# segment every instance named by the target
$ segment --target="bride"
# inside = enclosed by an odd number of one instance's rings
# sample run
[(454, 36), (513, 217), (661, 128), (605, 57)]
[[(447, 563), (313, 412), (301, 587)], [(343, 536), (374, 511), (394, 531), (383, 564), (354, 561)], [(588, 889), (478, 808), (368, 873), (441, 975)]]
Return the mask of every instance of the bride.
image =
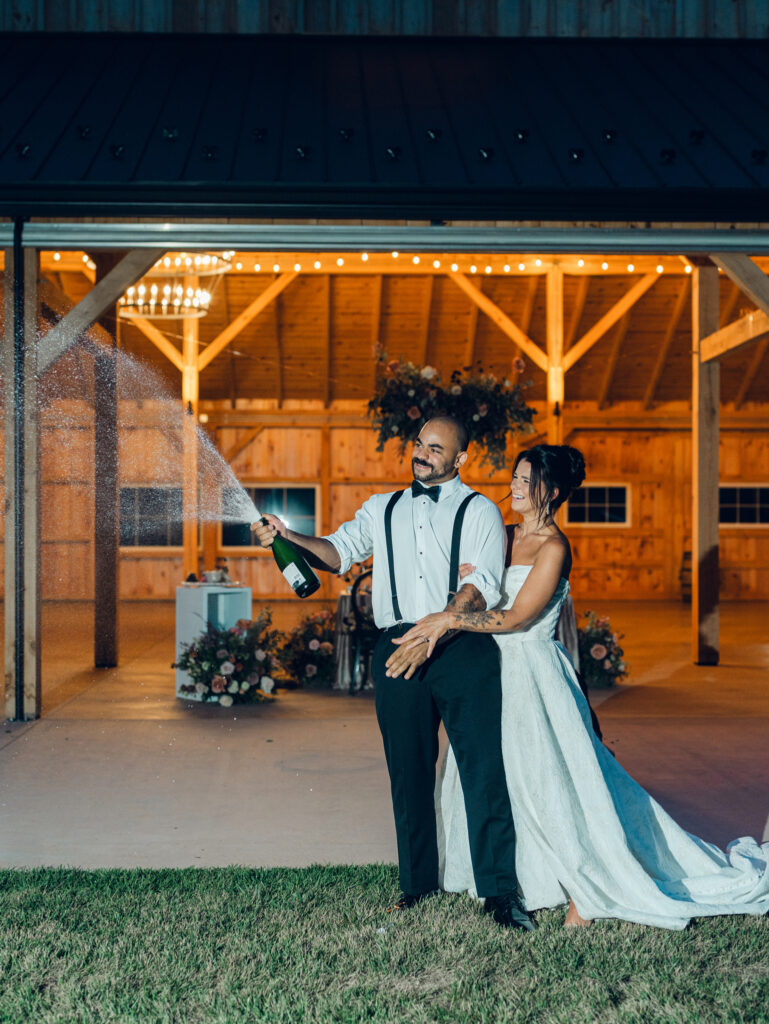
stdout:
[[(554, 513), (585, 477), (582, 453), (568, 446), (540, 445), (517, 455), (512, 476), (512, 505), (523, 521), (508, 531), (508, 548), (502, 600), (495, 610), (476, 612), (445, 611), (424, 617), (399, 642), (410, 645), (429, 639), (431, 655), (437, 640), (450, 629), (493, 633), (500, 649), (502, 672), (502, 739), (506, 774), (516, 829), (516, 866), (524, 904), (528, 911), (569, 903), (566, 925), (585, 925), (597, 918), (617, 918), (653, 926), (682, 930), (692, 917), (727, 914), (763, 914), (769, 912), (769, 842), (762, 845), (747, 837), (733, 841), (726, 852), (684, 831), (643, 788), (628, 775), (593, 732), (589, 709), (566, 651), (553, 638), (559, 610), (568, 593), (571, 553), (569, 542), (553, 520)], [(444, 890), (475, 893), (463, 797), (455, 760), (449, 749), (437, 788), (441, 882)]]

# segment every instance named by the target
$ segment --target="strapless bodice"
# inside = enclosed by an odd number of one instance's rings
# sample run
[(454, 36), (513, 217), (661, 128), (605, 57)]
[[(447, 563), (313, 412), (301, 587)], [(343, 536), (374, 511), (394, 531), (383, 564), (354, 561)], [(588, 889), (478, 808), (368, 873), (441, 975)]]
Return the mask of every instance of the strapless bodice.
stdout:
[[(517, 642), (527, 640), (535, 640), (546, 642), (553, 640), (561, 606), (569, 593), (569, 582), (562, 576), (549, 602), (538, 618), (525, 629), (512, 634), (496, 634), (495, 638), (500, 642), (505, 641)], [(505, 569), (502, 582), (502, 598), (497, 608), (504, 610), (509, 609), (512, 605), (533, 566), (526, 565), (511, 565)]]

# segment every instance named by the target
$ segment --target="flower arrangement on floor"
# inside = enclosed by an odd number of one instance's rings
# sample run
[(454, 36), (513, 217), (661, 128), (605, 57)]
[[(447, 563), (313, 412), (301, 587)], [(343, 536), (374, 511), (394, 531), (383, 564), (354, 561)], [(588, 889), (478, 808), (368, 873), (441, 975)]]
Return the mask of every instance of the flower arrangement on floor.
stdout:
[(332, 687), (335, 675), (334, 642), (334, 617), (330, 611), (322, 610), (310, 614), (304, 618), (286, 638), (279, 655), (283, 671), (299, 685), (317, 687)]
[[(504, 468), (506, 460), (507, 441), (511, 431), (531, 433), (534, 409), (525, 404), (522, 386), (507, 379), (500, 379), (479, 369), (454, 370), (447, 386), (442, 384), (438, 371), (429, 365), (421, 367), (410, 362), (388, 360), (384, 354), (380, 356), (375, 393), (367, 406), (378, 434), (377, 450), (382, 451), (386, 442), (393, 438), (399, 438), (401, 455), (405, 452), (406, 446), (415, 439), (426, 420), (438, 414), (450, 415), (467, 424), (471, 441), (484, 449), (482, 464), (489, 462), (496, 469)], [(523, 360), (517, 359), (514, 369), (519, 373), (526, 369)]]
[(225, 707), (235, 704), (255, 703), (274, 699), (274, 682), (271, 673), (277, 663), (279, 632), (270, 629), (272, 619), (270, 610), (266, 608), (254, 620), (240, 619), (234, 627), (222, 630), (209, 623), (205, 631), (195, 640), (183, 646), (180, 658), (173, 666), (186, 672), (193, 682), (180, 686), (180, 692), (187, 693), (207, 702), (216, 702)]
[(607, 617), (600, 618), (593, 610), (583, 613), (587, 620), (586, 625), (578, 629), (580, 665), (582, 674), (588, 686), (596, 688), (608, 688), (627, 676), (628, 670), (623, 658), (624, 654), (619, 642), (623, 635), (613, 632)]

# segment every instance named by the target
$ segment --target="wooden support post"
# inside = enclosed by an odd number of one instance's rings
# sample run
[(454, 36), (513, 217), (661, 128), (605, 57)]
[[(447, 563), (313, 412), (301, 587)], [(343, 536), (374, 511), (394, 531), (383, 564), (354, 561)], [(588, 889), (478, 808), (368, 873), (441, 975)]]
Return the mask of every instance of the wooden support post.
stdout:
[(39, 411), (37, 402), (38, 356), (37, 332), (38, 306), (37, 298), (38, 252), (21, 247), (21, 225), (17, 223), (15, 247), (5, 251), (5, 333), (2, 349), (5, 408), (5, 619), (4, 709), (6, 717), (24, 720), (39, 717), (41, 708), (41, 500)]
[(695, 266), (692, 273), (692, 577), (692, 659), (697, 664), (715, 665), (719, 659), (719, 470), (718, 466), (719, 428), (719, 364), (717, 360), (707, 363), (701, 361), (700, 345), (703, 339), (718, 329), (719, 280), (717, 268), (708, 266)]
[[(94, 354), (94, 587), (94, 664), (96, 668), (110, 668), (118, 665), (119, 536), (118, 419), (117, 394), (117, 307), (113, 306), (99, 321), (101, 328), (112, 335), (112, 348), (99, 348)], [(120, 261), (119, 254), (94, 254), (97, 282), (103, 279)]]
[(547, 404), (548, 444), (562, 444), (563, 432), (564, 378), (563, 356), (564, 342), (563, 273), (560, 268), (554, 267), (548, 271), (546, 282), (547, 340)]
[[(198, 572), (198, 454), (197, 421), (199, 395), (198, 318), (186, 317), (183, 321), (182, 377), (183, 429), (183, 572), (185, 579), (189, 574)], [(197, 275), (188, 275), (184, 281), (185, 293), (190, 286), (194, 291), (198, 286)]]
[[(332, 513), (331, 484), (331, 430), (330, 426), (324, 426), (321, 430), (320, 496), (320, 503), (318, 519), (316, 525), (317, 535), (323, 535), (331, 533), (333, 529), (331, 517)], [(327, 598), (333, 597), (331, 577), (328, 573), (321, 574), (322, 589), (321, 593)]]

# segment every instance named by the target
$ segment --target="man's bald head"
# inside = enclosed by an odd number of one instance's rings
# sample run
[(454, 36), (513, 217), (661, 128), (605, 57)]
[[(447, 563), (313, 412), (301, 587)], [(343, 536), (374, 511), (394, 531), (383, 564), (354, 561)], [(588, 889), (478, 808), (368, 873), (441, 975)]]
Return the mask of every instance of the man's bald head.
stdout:
[(454, 417), (446, 415), (439, 415), (430, 419), (426, 425), (433, 425), (451, 429), (455, 437), (457, 447), (456, 449), (457, 453), (466, 451), (469, 443), (469, 433), (467, 428), (464, 423)]

